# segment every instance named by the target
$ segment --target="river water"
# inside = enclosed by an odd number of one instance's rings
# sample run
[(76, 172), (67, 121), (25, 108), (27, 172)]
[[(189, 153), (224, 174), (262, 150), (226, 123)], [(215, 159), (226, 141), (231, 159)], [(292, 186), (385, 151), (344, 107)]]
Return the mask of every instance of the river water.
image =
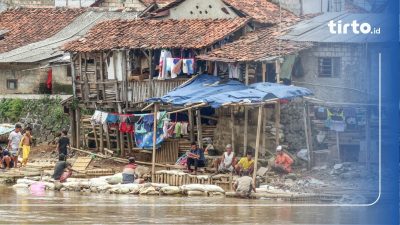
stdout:
[[(0, 186), (0, 224), (59, 224), (63, 223), (74, 224), (108, 224), (137, 223), (142, 224), (149, 223), (172, 224), (227, 224), (308, 224), (312, 223), (321, 224), (366, 224), (371, 223), (380, 215), (375, 215), (373, 208), (334, 207), (288, 206), (269, 206), (269, 204), (284, 203), (267, 200), (254, 200), (219, 197), (172, 197), (121, 195), (97, 194), (91, 194), (71, 192), (46, 192), (40, 195), (33, 195), (28, 190), (22, 189), (16, 190), (7, 186)], [(257, 204), (265, 204), (258, 207)]]

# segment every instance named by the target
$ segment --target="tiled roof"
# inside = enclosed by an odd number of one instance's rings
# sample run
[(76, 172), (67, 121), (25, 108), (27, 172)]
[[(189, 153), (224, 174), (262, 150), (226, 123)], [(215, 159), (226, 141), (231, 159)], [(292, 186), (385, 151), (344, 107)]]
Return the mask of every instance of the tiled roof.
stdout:
[(305, 43), (298, 43), (278, 39), (279, 33), (279, 29), (278, 25), (273, 27), (263, 28), (247, 34), (237, 41), (227, 44), (218, 49), (213, 50), (205, 55), (201, 55), (197, 57), (199, 59), (213, 61), (233, 62), (254, 61), (260, 61), (281, 56), (295, 53), (303, 49), (310, 47), (312, 45)]
[(0, 41), (0, 53), (4, 53), (22, 46), (42, 40), (52, 36), (72, 22), (77, 17), (85, 11), (81, 9), (38, 8), (21, 8), (19, 9), (10, 9), (1, 13), (0, 16), (0, 29), (8, 31)]
[(119, 48), (128, 48), (132, 49), (137, 48), (157, 49), (158, 48), (188, 48), (199, 49), (211, 45), (243, 27), (247, 23), (248, 19), (244, 18), (234, 18), (236, 19), (196, 20), (147, 20), (143, 19), (137, 20), (111, 20), (100, 23), (90, 30), (85, 37), (75, 41), (70, 42), (63, 46), (63, 50), (74, 52), (85, 52), (107, 50)]
[(254, 20), (258, 22), (263, 23), (275, 24), (279, 22), (281, 16), (283, 22), (287, 21), (291, 21), (297, 18), (297, 16), (290, 12), (280, 7), (276, 4), (272, 3), (267, 0), (222, 0), (227, 4), (231, 6), (235, 9), (254, 19)]

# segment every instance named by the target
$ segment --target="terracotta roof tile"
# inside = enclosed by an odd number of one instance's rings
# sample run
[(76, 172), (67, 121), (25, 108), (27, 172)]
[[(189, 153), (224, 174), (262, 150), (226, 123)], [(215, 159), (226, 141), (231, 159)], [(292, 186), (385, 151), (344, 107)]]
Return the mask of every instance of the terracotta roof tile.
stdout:
[(236, 62), (247, 61), (254, 61), (261, 60), (273, 57), (286, 55), (294, 53), (311, 46), (311, 44), (305, 43), (298, 43), (278, 39), (279, 33), (279, 26), (272, 26), (274, 27), (263, 28), (247, 34), (237, 41), (227, 44), (204, 55), (197, 56), (200, 59), (214, 61)]
[(282, 20), (285, 21), (290, 21), (297, 18), (297, 16), (290, 12), (282, 8), (282, 9), (276, 4), (272, 3), (267, 0), (222, 0), (227, 4), (231, 6), (237, 10), (252, 18), (257, 22), (264, 23), (275, 24), (280, 21), (280, 12), (281, 10)]
[(236, 19), (196, 20), (147, 20), (143, 19), (137, 20), (111, 20), (99, 23), (89, 31), (85, 37), (68, 43), (62, 48), (66, 51), (88, 52), (113, 49), (118, 48), (147, 48), (151, 49), (164, 48), (190, 48), (199, 49), (211, 45), (243, 27), (247, 23), (248, 19), (244, 18), (234, 18)]
[(0, 53), (4, 53), (22, 46), (42, 40), (51, 37), (72, 22), (79, 15), (85, 11), (81, 9), (66, 9), (44, 8), (21, 8), (19, 9), (10, 9), (1, 13), (0, 16), (0, 30), (6, 30), (8, 31), (0, 41)]

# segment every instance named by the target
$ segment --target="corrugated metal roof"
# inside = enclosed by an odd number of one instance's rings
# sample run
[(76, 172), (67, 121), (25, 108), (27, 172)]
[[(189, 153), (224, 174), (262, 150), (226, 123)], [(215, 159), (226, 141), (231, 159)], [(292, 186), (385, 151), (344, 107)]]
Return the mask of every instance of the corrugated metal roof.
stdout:
[(86, 34), (88, 30), (101, 21), (112, 19), (133, 19), (137, 17), (137, 12), (129, 12), (89, 11), (82, 14), (66, 27), (56, 34), (51, 37), (44, 40), (27, 45), (2, 54), (0, 54), (0, 63), (8, 63), (12, 62), (25, 63), (30, 63), (39, 62), (43, 60), (56, 58), (64, 54), (64, 52), (60, 51), (60, 47), (67, 42), (80, 38)]
[[(303, 21), (292, 27), (291, 31), (280, 37), (281, 39), (302, 42), (338, 43), (366, 43), (373, 42), (371, 43), (384, 42), (392, 40), (393, 31), (390, 26), (391, 24), (390, 15), (378, 14), (357, 14), (335, 13), (326, 13), (308, 20)], [(351, 25), (348, 29), (347, 34), (332, 34), (327, 24), (332, 20), (336, 23), (341, 20), (341, 24), (352, 23), (355, 19), (359, 24), (366, 23), (370, 23), (373, 32), (375, 28), (380, 28), (380, 34), (371, 34), (373, 33), (365, 34), (353, 34)]]

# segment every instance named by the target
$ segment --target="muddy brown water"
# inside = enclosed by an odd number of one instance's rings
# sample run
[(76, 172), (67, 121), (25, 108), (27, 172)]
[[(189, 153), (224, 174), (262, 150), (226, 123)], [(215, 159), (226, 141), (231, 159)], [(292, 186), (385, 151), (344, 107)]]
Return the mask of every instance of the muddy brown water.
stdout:
[[(285, 203), (269, 200), (254, 200), (219, 197), (173, 197), (95, 194), (88, 194), (72, 192), (47, 192), (40, 194), (33, 194), (25, 189), (14, 189), (8, 186), (0, 186), (0, 224), (122, 224), (131, 223), (144, 224), (148, 223), (171, 224), (288, 224), (337, 224), (341, 223), (348, 224), (371, 224), (378, 215), (374, 215), (374, 211), (369, 208), (338, 207), (282, 206), (270, 206), (270, 204)], [(265, 206), (256, 206), (263, 203)]]

